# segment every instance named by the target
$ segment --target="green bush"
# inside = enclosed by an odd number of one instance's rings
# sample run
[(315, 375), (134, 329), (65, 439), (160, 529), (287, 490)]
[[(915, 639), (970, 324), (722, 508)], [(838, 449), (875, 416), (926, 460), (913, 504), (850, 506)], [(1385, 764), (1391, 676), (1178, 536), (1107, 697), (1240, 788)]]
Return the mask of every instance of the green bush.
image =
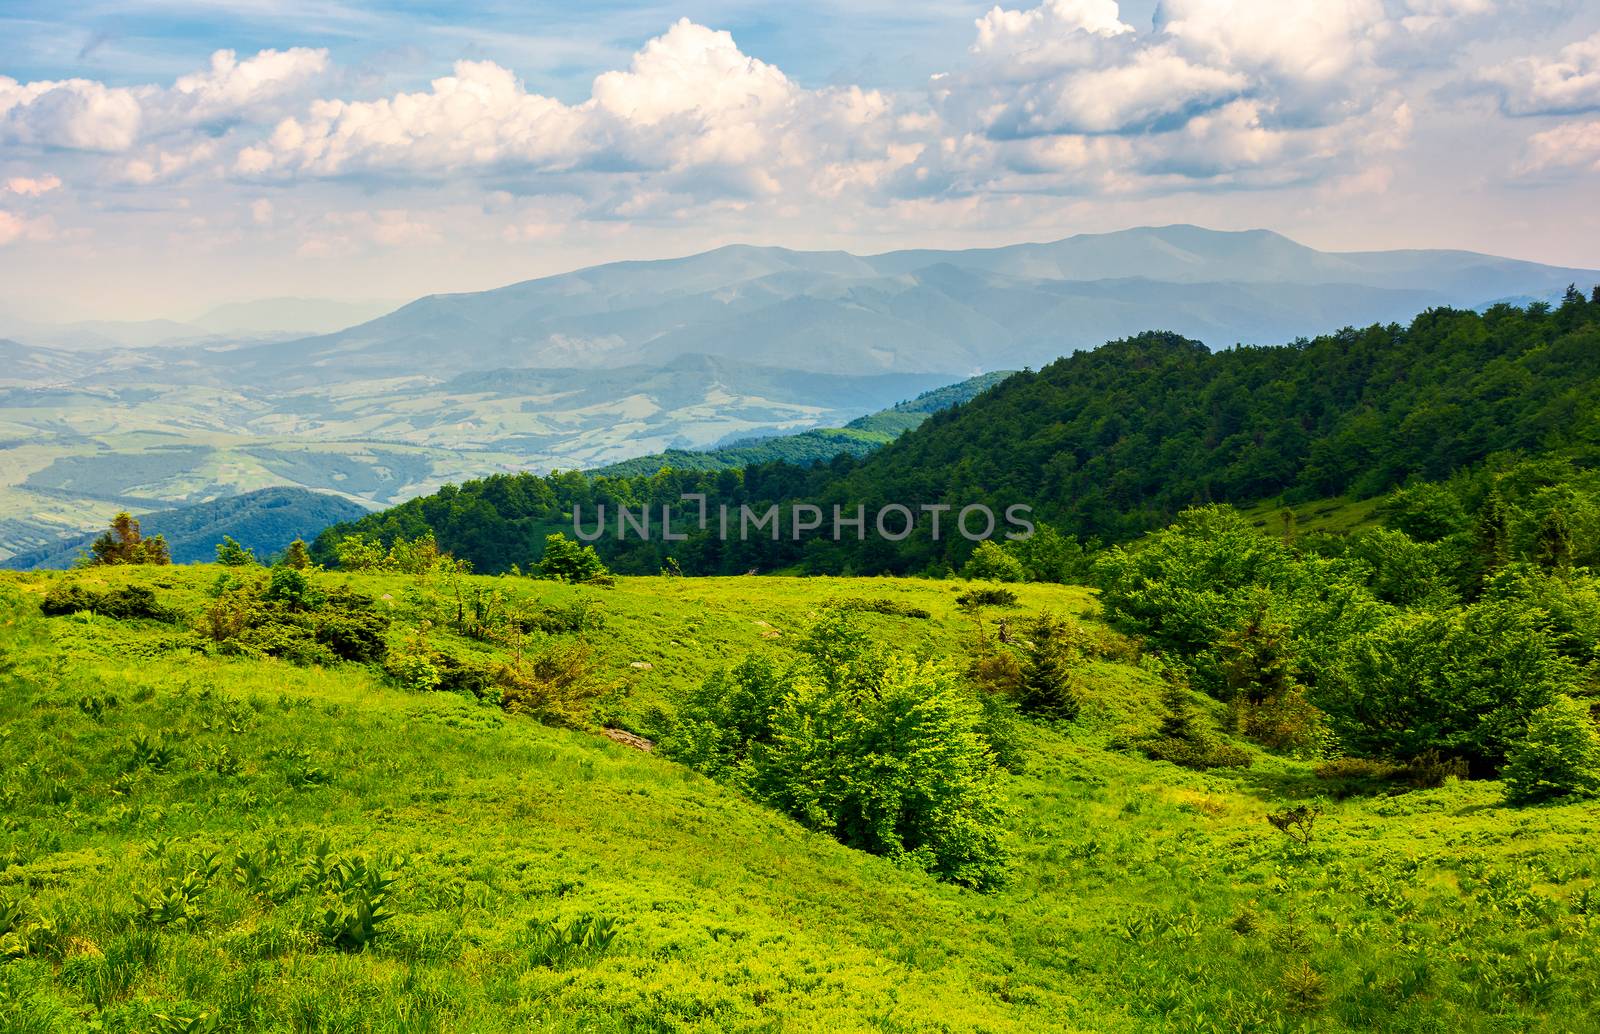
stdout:
[(979, 543), (961, 570), (961, 576), (967, 579), (1006, 582), (1019, 582), (1024, 580), (1025, 574), (1022, 563), (998, 543), (987, 540)]
[(609, 573), (592, 546), (586, 545), (581, 546), (560, 532), (546, 536), (544, 549), (536, 567), (541, 577), (575, 583), (588, 582)]
[(717, 778), (740, 785), (815, 830), (828, 833), (849, 846), (905, 861), (951, 882), (988, 890), (1007, 881), (1007, 853), (1002, 832), (1006, 811), (993, 745), (1015, 750), (1005, 715), (985, 711), (957, 673), (945, 667), (891, 654), (872, 642), (854, 623), (849, 611), (827, 610), (801, 644), (802, 659), (785, 669), (762, 657), (748, 658), (734, 669), (714, 676), (682, 702), (676, 728), (661, 746), (667, 754)]
[(908, 617), (918, 619), (928, 619), (932, 614), (926, 609), (909, 605), (887, 597), (868, 598), (858, 597), (848, 597), (828, 601), (827, 606), (841, 610), (876, 613), (886, 615)]
[(849, 846), (909, 861), (946, 880), (984, 890), (1005, 883), (1007, 854), (1002, 835), (1005, 807), (992, 754), (983, 732), (984, 714), (953, 672), (938, 665), (890, 656), (874, 674), (872, 694), (862, 694), (848, 681), (798, 677), (773, 715), (772, 745), (758, 754), (757, 792), (813, 829), (829, 833)]
[(1342, 670), (1318, 686), (1313, 700), (1327, 713), (1342, 743), (1353, 753), (1410, 760), (1432, 749), (1447, 757), (1466, 759), (1474, 768), (1486, 772), (1500, 765), (1511, 742), (1526, 728), (1531, 713), (1576, 686), (1576, 671), (1571, 662), (1559, 656), (1543, 629), (1521, 608), (1495, 600), (1462, 610), (1400, 614), (1348, 644)]
[(958, 606), (965, 610), (972, 611), (987, 606), (1004, 607), (1008, 608), (1016, 606), (1018, 602), (1017, 594), (1011, 589), (997, 588), (976, 588), (957, 595), (956, 600)]
[(64, 616), (82, 612), (89, 612), (115, 619), (142, 618), (166, 622), (180, 621), (180, 614), (158, 603), (152, 590), (144, 586), (133, 585), (102, 591), (98, 591), (76, 583), (63, 582), (53, 586), (40, 605), (45, 616)]
[(1526, 731), (1511, 744), (1502, 773), (1508, 799), (1519, 803), (1568, 796), (1593, 796), (1600, 792), (1600, 734), (1586, 704), (1567, 696), (1559, 696), (1550, 703), (1533, 711), (1528, 720)]

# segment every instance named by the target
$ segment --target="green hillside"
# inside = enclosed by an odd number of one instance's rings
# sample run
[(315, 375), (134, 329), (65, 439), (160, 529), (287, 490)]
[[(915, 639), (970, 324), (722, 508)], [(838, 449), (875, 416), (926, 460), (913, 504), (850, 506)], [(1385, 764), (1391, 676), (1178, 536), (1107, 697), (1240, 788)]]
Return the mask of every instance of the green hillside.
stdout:
[[(0, 1028), (10, 1031), (285, 1030), (393, 1031), (1068, 1030), (1595, 1030), (1600, 1007), (1593, 802), (1513, 809), (1491, 779), (1366, 795), (1313, 775), (1314, 764), (1245, 747), (1255, 765), (1200, 773), (1147, 759), (1130, 745), (1161, 722), (1159, 666), (1099, 622), (1086, 589), (1022, 585), (1018, 607), (987, 610), (1016, 629), (1045, 607), (1072, 616), (1077, 721), (1023, 721), (1004, 737), (1014, 771), (1002, 775), (1010, 884), (981, 894), (844, 845), (673, 760), (608, 741), (602, 727), (665, 737), (684, 694), (717, 668), (757, 653), (790, 658), (827, 604), (845, 603), (870, 637), (960, 668), (975, 625), (954, 603), (964, 585), (913, 580), (625, 578), (608, 588), (479, 577), (311, 574), (321, 613), (382, 615), (390, 658), (411, 649), (425, 620), (431, 650), (478, 663), (510, 656), (507, 641), (469, 631), (485, 597), (534, 623), (518, 650), (590, 649), (597, 691), (557, 729), (467, 693), (408, 690), (376, 661), (297, 665), (262, 654), (287, 640), (244, 640), (230, 654), (203, 631), (228, 571), (205, 566), (2, 576), (0, 811)], [(1323, 808), (1310, 844), (1299, 847), (1263, 817), (1318, 798)], [(155, 619), (39, 611), (73, 585), (85, 607), (132, 599)], [(1194, 696), (1200, 722), (1222, 721), (1220, 708)]]
[[(532, 563), (548, 531), (570, 526), (573, 509), (680, 506), (681, 493), (704, 493), (712, 505), (840, 508), (987, 504), (996, 514), (1017, 503), (1076, 541), (1123, 542), (1169, 522), (1186, 507), (1211, 503), (1333, 506), (1328, 500), (1370, 501), (1411, 479), (1434, 480), (1500, 455), (1559, 453), (1588, 468), (1600, 461), (1600, 442), (1592, 415), (1600, 406), (1600, 303), (1573, 290), (1560, 305), (1494, 306), (1483, 312), (1431, 309), (1409, 324), (1352, 329), (1279, 347), (1212, 350), (1172, 334), (1150, 333), (1065, 357), (1039, 371), (1014, 374), (965, 404), (944, 410), (860, 460), (841, 455), (824, 466), (762, 461), (738, 471), (663, 470), (648, 476), (504, 475), (452, 487), (332, 531), (319, 553), (331, 558), (331, 539), (352, 530), (390, 540), (433, 531), (441, 545), (487, 572)], [(877, 538), (715, 542), (709, 532), (689, 527), (683, 544), (604, 538), (595, 545), (617, 570), (653, 574), (670, 554), (686, 573), (717, 574), (785, 570), (819, 573), (941, 573), (963, 564), (974, 545), (954, 534), (933, 542), (926, 517), (914, 535), (899, 544)]]
[(717, 471), (775, 462), (804, 467), (829, 461), (840, 455), (860, 458), (921, 424), (930, 414), (964, 403), (1011, 375), (1012, 371), (995, 371), (922, 393), (915, 398), (853, 420), (842, 428), (819, 428), (795, 434), (742, 440), (719, 448), (698, 451), (677, 449), (606, 465), (592, 473), (615, 478), (653, 475), (664, 469), (683, 471)]

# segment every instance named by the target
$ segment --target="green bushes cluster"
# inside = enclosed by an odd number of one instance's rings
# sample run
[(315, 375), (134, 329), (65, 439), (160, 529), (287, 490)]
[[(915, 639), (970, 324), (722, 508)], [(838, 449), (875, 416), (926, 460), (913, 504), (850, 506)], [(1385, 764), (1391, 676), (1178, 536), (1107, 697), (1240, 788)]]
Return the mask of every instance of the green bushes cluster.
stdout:
[[(1197, 687), (1228, 703), (1237, 729), (1272, 749), (1304, 756), (1340, 754), (1394, 764), (1411, 784), (1465, 772), (1492, 774), (1528, 739), (1533, 716), (1579, 688), (1595, 668), (1599, 621), (1588, 604), (1597, 599), (1593, 578), (1569, 563), (1576, 550), (1550, 543), (1549, 521), (1529, 516), (1549, 490), (1515, 487), (1522, 478), (1537, 484), (1549, 471), (1515, 468), (1481, 489), (1475, 503), (1468, 488), (1406, 488), (1385, 511), (1398, 524), (1337, 541), (1312, 537), (1297, 545), (1257, 532), (1230, 508), (1213, 506), (1187, 511), (1172, 526), (1133, 546), (1109, 550), (1096, 568), (1110, 618), (1176, 663)], [(1526, 557), (1543, 540), (1549, 567)], [(1430, 536), (1434, 541), (1413, 540), (1404, 528)]]
[(375, 609), (372, 599), (342, 587), (323, 588), (305, 571), (279, 566), (266, 575), (242, 580), (224, 578), (214, 587), (215, 599), (199, 620), (201, 629), (222, 652), (255, 657), (271, 656), (298, 664), (330, 664), (342, 661), (369, 664), (382, 663), (387, 653), (388, 617)]
[(181, 615), (157, 601), (152, 590), (145, 586), (133, 585), (104, 590), (97, 590), (75, 582), (61, 582), (54, 585), (41, 603), (41, 610), (47, 616), (63, 616), (84, 612), (121, 620), (140, 618), (172, 623), (181, 619)]
[(845, 611), (827, 611), (801, 644), (801, 656), (787, 666), (757, 655), (713, 677), (681, 703), (677, 727), (662, 746), (669, 755), (782, 809), (811, 829), (826, 832), (850, 846), (903, 861), (952, 882), (987, 890), (1006, 882), (1008, 853), (1002, 830), (1007, 809), (994, 749), (988, 738), (997, 728), (959, 675), (949, 668), (895, 654), (872, 642)]
[(918, 619), (929, 619), (932, 615), (927, 609), (910, 605), (888, 597), (847, 597), (830, 600), (827, 605), (838, 610), (873, 613)]

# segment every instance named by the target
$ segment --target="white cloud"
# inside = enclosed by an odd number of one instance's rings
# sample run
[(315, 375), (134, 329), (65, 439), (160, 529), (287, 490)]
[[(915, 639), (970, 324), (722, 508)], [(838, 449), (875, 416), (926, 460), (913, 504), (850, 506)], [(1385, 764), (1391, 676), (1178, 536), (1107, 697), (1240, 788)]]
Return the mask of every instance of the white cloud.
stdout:
[(0, 76), (0, 142), (42, 148), (116, 153), (129, 151), (144, 138), (206, 125), (264, 116), (274, 103), (290, 98), (327, 69), (327, 51), (295, 48), (285, 51), (265, 50), (242, 62), (229, 50), (215, 52), (209, 70), (182, 77), (170, 88), (153, 85), (114, 87), (85, 79), (22, 83)]
[(274, 213), (274, 205), (270, 200), (262, 198), (251, 202), (249, 207), (252, 221), (258, 225), (268, 225), (273, 221)]
[(82, 79), (22, 83), (0, 76), (0, 142), (36, 147), (112, 152), (126, 150), (136, 141), (142, 124), (142, 108), (133, 91)]
[(208, 70), (180, 77), (170, 89), (154, 96), (153, 103), (165, 108), (167, 118), (179, 124), (201, 124), (275, 115), (274, 105), (283, 100), (298, 97), (304, 89), (316, 82), (328, 69), (327, 50), (296, 47), (281, 51), (268, 49), (241, 62), (233, 50), (220, 50), (212, 54)]
[(1479, 77), (1481, 82), (1498, 92), (1503, 110), (1513, 116), (1556, 114), (1576, 114), (1600, 109), (1600, 32), (1586, 39), (1566, 45), (1555, 58), (1525, 57), (1484, 70)]
[[(492, 62), (457, 62), (453, 75), (433, 80), (429, 90), (366, 101), (318, 100), (304, 116), (282, 120), (268, 139), (240, 150), (232, 170), (245, 177), (273, 175), (341, 176), (373, 171), (432, 178), (472, 168), (493, 174), (565, 176), (568, 188), (603, 196), (606, 178), (655, 177), (665, 193), (771, 195), (823, 165), (884, 160), (890, 103), (883, 94), (854, 88), (803, 90), (773, 66), (743, 54), (729, 34), (681, 20), (634, 55), (628, 69), (597, 76), (589, 100), (573, 105), (529, 91), (512, 72)], [(588, 185), (573, 185), (580, 174)]]
[(57, 176), (50, 174), (37, 177), (12, 177), (5, 182), (6, 189), (13, 193), (28, 197), (38, 197), (60, 188), (63, 183)]
[(1533, 135), (1528, 142), (1527, 153), (1518, 171), (1526, 173), (1535, 173), (1557, 171), (1600, 172), (1600, 120), (1566, 123)]
[(55, 235), (53, 226), (48, 219), (28, 219), (0, 209), (0, 247), (21, 240), (38, 241), (42, 242), (54, 239)]

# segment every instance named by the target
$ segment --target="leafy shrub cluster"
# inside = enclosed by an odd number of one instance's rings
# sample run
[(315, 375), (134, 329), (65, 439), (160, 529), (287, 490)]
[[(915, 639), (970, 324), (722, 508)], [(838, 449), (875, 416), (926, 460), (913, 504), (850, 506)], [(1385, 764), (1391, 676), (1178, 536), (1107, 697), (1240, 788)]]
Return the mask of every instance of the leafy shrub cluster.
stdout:
[(847, 845), (915, 865), (945, 880), (986, 890), (1004, 883), (1007, 873), (1003, 825), (1007, 810), (984, 709), (954, 670), (891, 653), (870, 640), (846, 611), (827, 611), (801, 644), (799, 658), (785, 666), (758, 654), (714, 676), (681, 703), (677, 727), (662, 746), (669, 755), (780, 808), (810, 828), (829, 833)]
[(388, 617), (376, 610), (371, 599), (343, 587), (322, 588), (311, 574), (281, 565), (267, 574), (240, 579), (224, 576), (213, 589), (215, 598), (201, 618), (201, 629), (223, 652), (255, 657), (275, 657), (298, 664), (329, 664), (344, 661), (367, 664), (382, 663), (387, 653)]
[(61, 582), (52, 587), (41, 604), (41, 610), (47, 616), (63, 616), (84, 612), (120, 620), (139, 618), (169, 622), (181, 621), (181, 615), (158, 602), (152, 590), (144, 586), (132, 585), (114, 589), (98, 590), (73, 582)]
[(605, 578), (610, 574), (592, 545), (580, 545), (561, 533), (554, 533), (546, 537), (543, 550), (535, 568), (539, 576), (544, 578), (575, 583), (591, 582)]
[[(1104, 604), (1112, 619), (1178, 664), (1198, 687), (1227, 703), (1237, 728), (1271, 749), (1302, 755), (1340, 754), (1390, 764), (1405, 783), (1438, 782), (1449, 775), (1500, 771), (1514, 753), (1527, 759), (1534, 714), (1544, 716), (1551, 749), (1576, 756), (1592, 726), (1573, 719), (1571, 735), (1548, 728), (1558, 702), (1579, 693), (1596, 672), (1594, 578), (1570, 562), (1584, 547), (1564, 541), (1549, 512), (1588, 513), (1586, 477), (1535, 465), (1502, 472), (1486, 487), (1470, 479), (1450, 489), (1415, 487), (1397, 494), (1387, 511), (1398, 526), (1335, 541), (1322, 537), (1295, 544), (1254, 530), (1230, 508), (1213, 506), (1187, 511), (1171, 527), (1134, 546), (1107, 551), (1097, 569)], [(1574, 791), (1581, 790), (1580, 763), (1553, 777)], [(1558, 475), (1560, 506), (1550, 502), (1551, 487), (1531, 487)], [(1352, 781), (1380, 782), (1375, 769)], [(1432, 541), (1413, 540), (1403, 528), (1430, 536)]]
[(960, 593), (956, 597), (957, 605), (966, 611), (975, 611), (984, 607), (997, 607), (1006, 608), (1018, 606), (1018, 595), (1010, 589), (994, 587), (983, 588), (979, 587)]
[(865, 612), (927, 620), (932, 614), (924, 608), (913, 606), (888, 597), (849, 597), (830, 600), (826, 606), (843, 611)]

